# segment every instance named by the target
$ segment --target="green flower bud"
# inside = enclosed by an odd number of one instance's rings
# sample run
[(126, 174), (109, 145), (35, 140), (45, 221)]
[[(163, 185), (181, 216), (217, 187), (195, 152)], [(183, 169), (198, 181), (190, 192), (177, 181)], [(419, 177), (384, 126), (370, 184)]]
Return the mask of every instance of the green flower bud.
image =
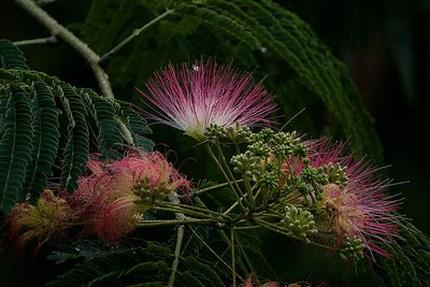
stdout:
[(352, 238), (347, 238), (344, 240), (342, 248), (340, 250), (340, 255), (344, 260), (353, 259), (358, 260), (364, 257), (364, 253), (365, 245), (361, 239), (354, 237)]
[(344, 186), (347, 182), (348, 178), (345, 171), (347, 167), (344, 167), (338, 163), (334, 164), (331, 163), (325, 166), (324, 165), (324, 170), (327, 176), (330, 183), (332, 183), (336, 184), (340, 186)]
[(206, 129), (205, 134), (205, 135), (208, 139), (212, 140), (220, 138), (225, 137), (226, 131), (221, 127), (215, 124), (210, 124), (210, 126)]
[(315, 226), (314, 216), (308, 211), (302, 209), (302, 208), (294, 206), (285, 206), (285, 218), (281, 222), (291, 235), (307, 242), (309, 242), (308, 236), (314, 234), (318, 232)]
[(236, 125), (235, 126), (226, 128), (225, 135), (226, 137), (232, 141), (237, 142), (247, 142), (249, 141), (252, 134), (250, 127), (236, 123)]

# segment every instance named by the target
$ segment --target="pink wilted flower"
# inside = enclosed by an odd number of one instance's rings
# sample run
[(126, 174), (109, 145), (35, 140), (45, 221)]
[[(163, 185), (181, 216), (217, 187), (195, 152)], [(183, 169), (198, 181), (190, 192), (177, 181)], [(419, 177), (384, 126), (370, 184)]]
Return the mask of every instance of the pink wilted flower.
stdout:
[(385, 195), (384, 191), (389, 185), (389, 181), (385, 180), (381, 180), (376, 177), (376, 170), (371, 168), (366, 162), (354, 160), (352, 156), (345, 153), (345, 144), (337, 144), (331, 145), (327, 139), (316, 141), (308, 142), (310, 165), (315, 168), (336, 164), (342, 167), (346, 177), (343, 184), (332, 182), (326, 184), (323, 188), (323, 202), (329, 211), (331, 218), (331, 227), (336, 236), (340, 239), (354, 238), (359, 239), (370, 252), (371, 256), (375, 253), (386, 257), (390, 255), (383, 247), (384, 244), (388, 244), (397, 236), (399, 216), (394, 213), (399, 208), (400, 202), (396, 197)]
[(50, 190), (46, 189), (40, 196), (35, 205), (28, 203), (21, 203), (16, 205), (6, 220), (5, 225), (9, 236), (17, 245), (18, 249), (23, 249), (27, 243), (34, 240), (36, 244), (36, 251), (38, 249), (54, 236), (60, 235), (72, 224), (74, 217), (70, 207), (66, 200), (56, 195)]
[(73, 196), (73, 207), (81, 221), (85, 222), (87, 231), (108, 242), (116, 242), (130, 232), (134, 230), (137, 224), (139, 213), (144, 211), (144, 205), (155, 198), (162, 198), (173, 192), (186, 192), (189, 188), (189, 183), (161, 154), (156, 152), (144, 154), (140, 154), (136, 152), (129, 155), (123, 159), (109, 162), (104, 162), (96, 160), (91, 160), (86, 164), (92, 174), (79, 180), (78, 187)]
[(188, 135), (198, 140), (203, 140), (206, 129), (211, 125), (216, 125), (224, 128), (233, 126), (237, 124), (252, 126), (259, 124), (266, 124), (270, 122), (267, 118), (269, 114), (277, 110), (273, 99), (265, 90), (262, 85), (254, 83), (250, 74), (246, 73), (240, 73), (233, 69), (231, 65), (225, 66), (220, 65), (210, 60), (199, 60), (195, 65), (184, 64), (178, 69), (171, 65), (156, 74), (146, 84), (149, 94), (141, 92), (144, 98), (148, 100), (155, 112), (150, 114), (151, 118), (157, 122), (168, 125), (183, 131)]
[(264, 287), (281, 287), (281, 284), (278, 282), (274, 281), (270, 281), (263, 284), (254, 284), (253, 279), (253, 275), (251, 274), (246, 280), (243, 286), (246, 287), (255, 287), (259, 286)]

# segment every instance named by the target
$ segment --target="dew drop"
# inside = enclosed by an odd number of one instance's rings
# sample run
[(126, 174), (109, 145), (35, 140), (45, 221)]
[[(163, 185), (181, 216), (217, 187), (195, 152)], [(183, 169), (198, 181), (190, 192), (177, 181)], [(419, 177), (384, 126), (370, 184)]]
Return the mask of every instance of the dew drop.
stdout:
[(29, 201), (31, 197), (31, 193), (29, 191), (25, 196), (25, 200), (28, 201)]
[(199, 66), (195, 64), (192, 66), (193, 71), (194, 70), (195, 71), (199, 71)]
[(265, 47), (261, 47), (260, 50), (262, 53), (266, 53), (267, 52), (267, 48)]

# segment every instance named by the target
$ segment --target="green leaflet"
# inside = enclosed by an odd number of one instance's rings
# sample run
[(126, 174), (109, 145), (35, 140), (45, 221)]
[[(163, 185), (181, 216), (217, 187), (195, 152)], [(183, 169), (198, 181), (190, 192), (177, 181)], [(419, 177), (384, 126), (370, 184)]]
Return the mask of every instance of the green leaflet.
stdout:
[(6, 213), (10, 212), (17, 201), (22, 200), (22, 189), (26, 174), (26, 170), (28, 163), (31, 158), (32, 142), (31, 109), (30, 101), (25, 95), (24, 91), (20, 88), (18, 84), (14, 83), (9, 86), (0, 90), (0, 101), (3, 115), (1, 121), (1, 126), (2, 134), (0, 142), (0, 210)]
[(132, 140), (133, 145), (140, 148), (144, 150), (152, 150), (154, 146), (154, 142), (142, 135), (152, 134), (151, 130), (148, 126), (147, 122), (142, 116), (137, 113), (133, 107), (133, 105), (126, 102), (118, 101), (119, 106), (118, 106), (121, 116), (122, 122), (126, 123), (126, 125), (131, 129), (129, 129)]
[(56, 106), (54, 97), (48, 86), (41, 81), (34, 82), (34, 97), (32, 101), (32, 109), (33, 147), (32, 160), (27, 169), (27, 178), (24, 187), (25, 194), (30, 193), (33, 201), (35, 201), (46, 186), (48, 178), (52, 173), (51, 169), (58, 151), (60, 134), (58, 129), (59, 123), (59, 115), (60, 111)]
[[(60, 164), (61, 175), (60, 180), (61, 187), (73, 191), (76, 187), (76, 180), (84, 170), (88, 155), (93, 150), (102, 150), (104, 157), (112, 157), (125, 150), (125, 146), (139, 147), (149, 152), (154, 144), (144, 136), (151, 132), (144, 119), (128, 105), (123, 112), (120, 103), (115, 100), (109, 100), (88, 89), (78, 89), (53, 77), (40, 72), (28, 70), (22, 53), (7, 40), (0, 40), (0, 138), (0, 210), (5, 213), (10, 212), (14, 205), (26, 198), (35, 201), (46, 186), (49, 178), (53, 175), (58, 175), (58, 171), (54, 169), (54, 162)], [(89, 129), (92, 124), (96, 129)]]
[(112, 100), (99, 96), (91, 90), (85, 89), (79, 91), (79, 93), (85, 102), (88, 113), (92, 118), (98, 130), (99, 150), (104, 158), (111, 158), (115, 157), (115, 152), (114, 148), (119, 144), (123, 142), (123, 138), (120, 127), (117, 121), (117, 116), (115, 113), (115, 108)]
[(383, 258), (377, 262), (381, 264), (384, 270), (384, 279), (392, 286), (398, 287), (405, 286), (415, 286), (419, 287), (424, 286), (430, 286), (430, 281), (428, 280), (430, 277), (430, 240), (427, 235), (420, 231), (407, 220), (403, 220), (400, 232), (401, 237), (396, 244), (393, 244), (389, 250), (392, 255), (392, 258)]
[(77, 178), (83, 173), (89, 154), (89, 132), (86, 120), (86, 110), (81, 98), (71, 86), (67, 84), (62, 84), (61, 88), (64, 93), (64, 97), (63, 101), (64, 107), (68, 111), (67, 141), (64, 153), (60, 184), (62, 188), (72, 191), (76, 189), (77, 185)]
[(13, 45), (9, 40), (1, 39), (0, 40), (0, 68), (11, 68), (30, 69), (27, 65), (26, 60), (22, 52)]

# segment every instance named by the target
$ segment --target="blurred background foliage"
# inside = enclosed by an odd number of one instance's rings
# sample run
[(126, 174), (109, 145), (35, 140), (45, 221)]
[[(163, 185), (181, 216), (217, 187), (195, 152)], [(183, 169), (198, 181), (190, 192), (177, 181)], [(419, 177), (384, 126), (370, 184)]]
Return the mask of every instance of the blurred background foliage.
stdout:
[[(346, 64), (359, 91), (360, 96), (372, 119), (383, 148), (383, 156), (378, 158), (379, 147), (373, 151), (371, 160), (393, 165), (385, 172), (397, 181), (411, 181), (391, 189), (393, 193), (403, 192), (405, 199), (404, 211), (423, 232), (430, 233), (430, 214), (427, 210), (430, 196), (427, 190), (430, 184), (428, 163), (430, 159), (426, 137), (428, 131), (425, 98), (429, 94), (430, 66), (430, 0), (403, 1), (337, 0), (327, 1), (319, 0), (307, 1), (289, 0), (276, 2), (294, 13), (307, 22), (337, 58)], [(353, 141), (340, 122), (306, 83), (300, 80), (292, 69), (271, 48), (255, 49), (218, 29), (193, 18), (172, 16), (151, 27), (105, 63), (116, 97), (143, 106), (135, 87), (144, 88), (144, 82), (153, 72), (169, 63), (177, 63), (201, 57), (213, 57), (223, 63), (231, 62), (240, 69), (254, 72), (256, 80), (264, 79), (264, 84), (276, 97), (285, 116), (277, 119), (281, 126), (302, 109), (307, 109), (289, 123), (287, 129), (296, 129), (310, 137), (316, 137), (325, 134), (337, 139), (348, 139)], [(157, 4), (165, 1), (151, 1), (59, 0), (43, 8), (87, 42), (97, 52), (102, 54), (160, 13)], [(266, 236), (262, 250), (275, 268), (276, 274), (284, 280), (307, 280), (322, 279), (316, 284), (351, 285), (362, 286), (376, 282), (372, 272), (366, 269), (357, 275), (347, 266), (338, 262), (331, 256), (280, 237), (272, 234)], [(75, 51), (60, 40), (57, 44), (21, 47), (33, 69), (56, 76), (76, 86), (97, 88), (91, 69)], [(207, 176), (216, 177), (215, 169), (208, 165), (203, 151), (178, 132), (161, 126), (153, 126), (155, 140), (160, 150), (167, 152), (185, 174), (196, 181)], [(49, 36), (47, 31), (9, 0), (0, 0), (0, 38), (18, 40)], [(374, 139), (371, 130), (369, 138), (362, 138), (363, 146)], [(7, 270), (1, 266), (2, 274)]]

